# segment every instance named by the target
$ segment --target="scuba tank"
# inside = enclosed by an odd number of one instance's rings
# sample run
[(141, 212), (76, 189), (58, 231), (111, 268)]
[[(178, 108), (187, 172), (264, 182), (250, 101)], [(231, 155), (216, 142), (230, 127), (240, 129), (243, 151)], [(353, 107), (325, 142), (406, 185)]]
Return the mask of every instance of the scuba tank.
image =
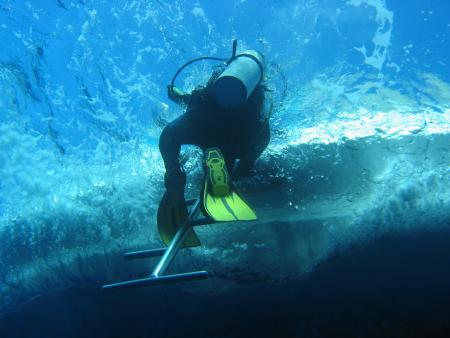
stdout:
[(263, 55), (255, 50), (249, 50), (235, 56), (214, 83), (213, 88), (213, 95), (219, 106), (225, 109), (234, 109), (243, 106), (257, 85), (262, 82), (264, 75), (265, 64)]
[(177, 77), (184, 68), (193, 63), (202, 60), (209, 60), (222, 61), (226, 66), (224, 70), (216, 80), (213, 85), (213, 96), (219, 106), (225, 109), (233, 109), (242, 106), (247, 100), (257, 85), (261, 83), (264, 77), (265, 69), (265, 63), (263, 55), (259, 52), (255, 50), (249, 50), (236, 55), (237, 41), (233, 39), (233, 50), (231, 58), (227, 59), (214, 57), (200, 57), (192, 60), (183, 65), (175, 74), (168, 88), (168, 97), (177, 103), (184, 103), (189, 94), (184, 93), (179, 89), (174, 84)]

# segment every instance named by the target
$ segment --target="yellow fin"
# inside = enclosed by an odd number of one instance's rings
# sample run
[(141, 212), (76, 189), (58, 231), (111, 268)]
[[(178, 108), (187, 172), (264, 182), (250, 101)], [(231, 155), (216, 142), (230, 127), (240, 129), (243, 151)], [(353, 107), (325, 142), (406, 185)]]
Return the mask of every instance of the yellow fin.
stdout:
[(215, 197), (208, 193), (208, 182), (206, 179), (203, 191), (203, 203), (204, 209), (208, 215), (216, 221), (222, 222), (233, 221), (248, 221), (257, 220), (257, 217), (255, 213), (235, 190), (231, 190), (228, 195)]
[[(179, 229), (179, 226), (170, 221), (158, 208), (157, 221), (157, 225), (160, 236), (165, 245), (169, 245)], [(192, 227), (190, 228), (183, 242), (182, 247), (191, 247), (200, 246), (201, 243)]]
[(245, 221), (256, 220), (257, 216), (237, 192), (233, 190), (229, 174), (227, 169), (225, 160), (219, 148), (209, 148), (205, 150), (204, 158), (205, 178), (202, 197), (204, 210), (207, 214), (216, 221)]

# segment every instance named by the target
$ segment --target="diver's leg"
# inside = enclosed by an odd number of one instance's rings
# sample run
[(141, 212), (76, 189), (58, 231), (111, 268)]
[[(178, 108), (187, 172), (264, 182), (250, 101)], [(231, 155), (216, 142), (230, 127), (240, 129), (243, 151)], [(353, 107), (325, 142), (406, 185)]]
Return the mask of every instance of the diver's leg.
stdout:
[(166, 190), (163, 197), (161, 204), (167, 206), (164, 210), (165, 213), (172, 211), (169, 209), (175, 209), (180, 210), (181, 217), (187, 216), (187, 210), (184, 201), (184, 190), (186, 182), (186, 174), (179, 158), (181, 146), (184, 144), (201, 145), (203, 136), (200, 127), (192, 117), (187, 114), (184, 114), (166, 126), (161, 134), (159, 142), (159, 146), (163, 159), (166, 171), (164, 178), (164, 182)]
[(197, 119), (189, 114), (184, 114), (179, 117), (167, 125), (162, 132), (160, 137), (159, 144), (160, 151), (162, 155), (167, 173), (177, 172), (181, 172), (181, 165), (179, 161), (181, 146), (185, 144), (195, 145), (203, 148), (207, 138), (204, 132), (205, 129)]
[[(177, 149), (172, 149), (172, 153), (177, 153), (177, 158), (172, 158), (172, 162), (177, 161), (178, 167), (180, 166), (178, 159), (181, 144), (195, 145), (201, 148), (203, 152), (207, 149), (216, 147), (220, 149), (225, 160), (227, 168), (230, 173), (233, 168), (238, 154), (235, 148), (234, 142), (229, 142), (239, 137), (229, 133), (229, 129), (227, 132), (223, 132), (215, 126), (211, 126), (208, 122), (197, 116), (195, 113), (187, 113), (170, 123), (166, 128), (171, 130), (170, 134), (177, 140), (176, 144), (178, 145)], [(240, 148), (246, 148), (245, 146)]]
[(253, 167), (256, 161), (267, 147), (270, 141), (270, 128), (269, 123), (265, 123), (260, 130), (256, 138), (250, 141), (245, 151), (242, 155), (238, 156), (240, 159), (236, 167), (234, 174), (235, 177), (240, 177), (245, 176), (250, 174), (250, 171)]
[[(200, 142), (199, 137), (201, 134), (198, 129), (199, 125), (188, 114), (184, 114), (166, 126), (163, 131), (160, 137), (159, 146), (164, 162), (166, 172), (164, 177), (165, 191), (160, 203), (157, 214), (157, 224), (161, 239), (168, 245), (173, 239), (182, 225), (186, 223), (188, 216), (188, 212), (184, 194), (186, 179), (186, 175), (182, 164), (179, 159), (180, 151), (182, 145), (187, 144), (199, 145)], [(194, 246), (199, 245), (199, 241), (192, 230), (189, 230), (188, 237), (182, 242), (187, 246)]]

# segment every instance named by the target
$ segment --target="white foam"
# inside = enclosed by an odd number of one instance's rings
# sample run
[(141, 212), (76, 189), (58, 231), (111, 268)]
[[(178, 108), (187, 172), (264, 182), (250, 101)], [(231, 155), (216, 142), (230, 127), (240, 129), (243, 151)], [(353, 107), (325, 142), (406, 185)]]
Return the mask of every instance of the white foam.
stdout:
[(382, 68), (387, 59), (389, 48), (391, 44), (391, 37), (394, 17), (394, 13), (385, 7), (385, 1), (381, 0), (348, 0), (347, 4), (358, 7), (364, 4), (375, 8), (377, 14), (375, 19), (378, 24), (378, 28), (373, 37), (372, 41), (374, 45), (374, 49), (371, 55), (368, 55), (366, 47), (362, 46), (354, 49), (364, 54), (365, 63), (381, 71)]

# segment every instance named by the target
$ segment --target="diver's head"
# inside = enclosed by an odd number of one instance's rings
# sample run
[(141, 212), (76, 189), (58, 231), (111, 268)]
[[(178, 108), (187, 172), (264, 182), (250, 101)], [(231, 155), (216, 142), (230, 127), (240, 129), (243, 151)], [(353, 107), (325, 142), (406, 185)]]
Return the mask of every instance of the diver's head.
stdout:
[(264, 56), (259, 52), (255, 50), (247, 50), (235, 56), (225, 69), (215, 81), (213, 87), (213, 95), (216, 102), (221, 108), (228, 109), (236, 109), (242, 107), (254, 90), (256, 86), (262, 82), (264, 76), (265, 66)]

